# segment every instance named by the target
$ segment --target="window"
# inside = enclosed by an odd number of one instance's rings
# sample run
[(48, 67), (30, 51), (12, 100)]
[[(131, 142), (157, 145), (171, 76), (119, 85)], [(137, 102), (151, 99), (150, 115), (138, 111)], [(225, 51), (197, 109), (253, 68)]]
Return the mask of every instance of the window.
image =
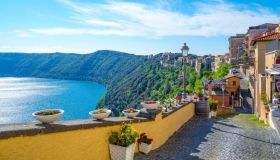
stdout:
[(233, 86), (236, 86), (236, 81), (233, 81)]

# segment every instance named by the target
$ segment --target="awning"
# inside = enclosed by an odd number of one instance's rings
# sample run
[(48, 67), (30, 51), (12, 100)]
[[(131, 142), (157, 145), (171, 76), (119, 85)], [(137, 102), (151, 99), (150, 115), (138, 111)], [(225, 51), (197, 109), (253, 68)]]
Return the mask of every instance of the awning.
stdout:
[(272, 68), (270, 69), (265, 69), (265, 72), (270, 75), (280, 75), (280, 69), (278, 68)]

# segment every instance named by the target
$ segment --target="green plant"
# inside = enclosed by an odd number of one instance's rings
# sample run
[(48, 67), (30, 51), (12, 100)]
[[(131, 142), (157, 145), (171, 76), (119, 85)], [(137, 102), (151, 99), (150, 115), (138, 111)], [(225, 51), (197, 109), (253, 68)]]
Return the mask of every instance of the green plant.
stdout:
[(280, 93), (278, 92), (274, 92), (273, 96), (274, 95), (276, 97), (280, 97)]
[(265, 93), (262, 93), (261, 96), (261, 98), (263, 102), (265, 109), (269, 109), (269, 102), (266, 97), (267, 97)]
[(42, 111), (35, 114), (38, 115), (45, 115), (43, 116), (48, 115), (52, 115), (60, 113), (60, 111), (56, 110), (45, 110), (47, 111)]
[(278, 57), (280, 57), (280, 51), (278, 51), (277, 54)]
[(138, 138), (139, 134), (137, 131), (132, 128), (132, 126), (126, 123), (123, 123), (119, 132), (112, 132), (109, 138), (109, 143), (111, 144), (118, 145), (124, 147), (126, 147), (130, 145), (131, 144), (135, 143), (137, 138)]
[(216, 109), (217, 111), (218, 101), (211, 98), (208, 99), (208, 104), (210, 107), (211, 112), (212, 111), (216, 111)]

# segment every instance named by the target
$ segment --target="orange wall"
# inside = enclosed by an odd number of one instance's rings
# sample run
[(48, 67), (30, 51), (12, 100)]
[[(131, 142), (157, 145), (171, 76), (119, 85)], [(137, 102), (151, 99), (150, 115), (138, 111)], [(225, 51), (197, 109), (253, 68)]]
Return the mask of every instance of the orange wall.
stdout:
[[(215, 101), (216, 99), (219, 103), (219, 106), (222, 106), (223, 100), (223, 96), (217, 95), (213, 95), (211, 96)], [(229, 107), (230, 106), (229, 103), (229, 96), (224, 96), (224, 105), (225, 107)]]

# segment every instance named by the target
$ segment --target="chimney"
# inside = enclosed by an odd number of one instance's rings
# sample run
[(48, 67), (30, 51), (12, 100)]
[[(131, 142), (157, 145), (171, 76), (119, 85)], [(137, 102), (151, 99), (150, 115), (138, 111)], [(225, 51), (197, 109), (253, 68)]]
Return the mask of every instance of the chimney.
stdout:
[(211, 96), (212, 94), (212, 87), (211, 80), (208, 84), (208, 96)]

